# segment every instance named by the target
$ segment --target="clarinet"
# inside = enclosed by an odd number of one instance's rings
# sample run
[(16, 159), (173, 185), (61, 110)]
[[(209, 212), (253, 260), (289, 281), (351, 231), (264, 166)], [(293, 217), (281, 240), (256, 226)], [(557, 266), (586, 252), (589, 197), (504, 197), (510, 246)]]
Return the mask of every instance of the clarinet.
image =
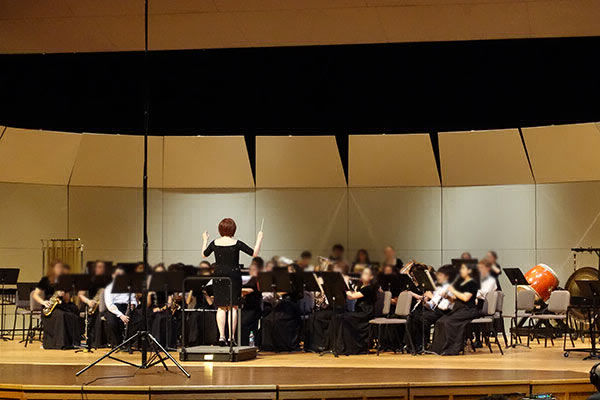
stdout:
[(442, 294), (440, 294), (440, 297), (438, 301), (433, 303), (432, 310), (435, 310), (439, 305), (439, 304), (447, 293), (448, 293), (450, 287), (454, 286), (454, 284), (456, 284), (460, 278), (460, 275), (458, 274), (452, 283), (444, 290)]

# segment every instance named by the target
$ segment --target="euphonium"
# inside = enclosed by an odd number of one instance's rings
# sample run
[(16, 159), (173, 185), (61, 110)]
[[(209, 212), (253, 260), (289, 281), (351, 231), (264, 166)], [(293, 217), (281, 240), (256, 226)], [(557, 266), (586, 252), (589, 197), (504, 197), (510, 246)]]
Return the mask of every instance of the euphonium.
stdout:
[(57, 305), (62, 303), (61, 297), (59, 294), (59, 292), (55, 292), (51, 297), (49, 300), (50, 305), (48, 307), (44, 307), (42, 311), (43, 315), (47, 317), (51, 315)]

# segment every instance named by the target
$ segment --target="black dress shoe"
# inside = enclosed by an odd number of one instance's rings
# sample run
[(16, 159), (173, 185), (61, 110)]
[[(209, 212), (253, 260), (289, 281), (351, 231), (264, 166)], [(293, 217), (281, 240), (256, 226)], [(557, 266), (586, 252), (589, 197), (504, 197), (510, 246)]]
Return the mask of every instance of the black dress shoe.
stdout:
[(220, 339), (218, 342), (218, 346), (223, 347), (227, 346), (227, 342), (223, 339)]

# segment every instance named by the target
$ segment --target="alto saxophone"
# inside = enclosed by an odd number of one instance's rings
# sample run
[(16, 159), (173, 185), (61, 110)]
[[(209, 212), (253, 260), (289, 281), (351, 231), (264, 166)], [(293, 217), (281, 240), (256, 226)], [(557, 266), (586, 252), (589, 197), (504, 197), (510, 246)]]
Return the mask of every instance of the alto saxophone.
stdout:
[(93, 297), (92, 301), (94, 301), (94, 305), (88, 309), (88, 315), (91, 316), (95, 314), (99, 307), (101, 295), (103, 294), (102, 291), (103, 290), (98, 290), (94, 297)]
[(50, 316), (58, 304), (62, 303), (61, 295), (60, 297), (59, 292), (55, 292), (48, 301), (50, 302), (49, 306), (45, 307), (44, 307), (42, 311), (43, 315), (47, 317)]

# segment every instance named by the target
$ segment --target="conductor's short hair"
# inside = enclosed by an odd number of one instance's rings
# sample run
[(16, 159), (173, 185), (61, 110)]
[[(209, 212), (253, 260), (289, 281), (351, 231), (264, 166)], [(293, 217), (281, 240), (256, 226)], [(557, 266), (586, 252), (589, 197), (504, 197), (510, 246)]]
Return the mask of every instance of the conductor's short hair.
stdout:
[(222, 220), (221, 220), (218, 226), (218, 231), (221, 236), (232, 237), (234, 236), (237, 228), (236, 224), (234, 220), (230, 218), (226, 218)]

